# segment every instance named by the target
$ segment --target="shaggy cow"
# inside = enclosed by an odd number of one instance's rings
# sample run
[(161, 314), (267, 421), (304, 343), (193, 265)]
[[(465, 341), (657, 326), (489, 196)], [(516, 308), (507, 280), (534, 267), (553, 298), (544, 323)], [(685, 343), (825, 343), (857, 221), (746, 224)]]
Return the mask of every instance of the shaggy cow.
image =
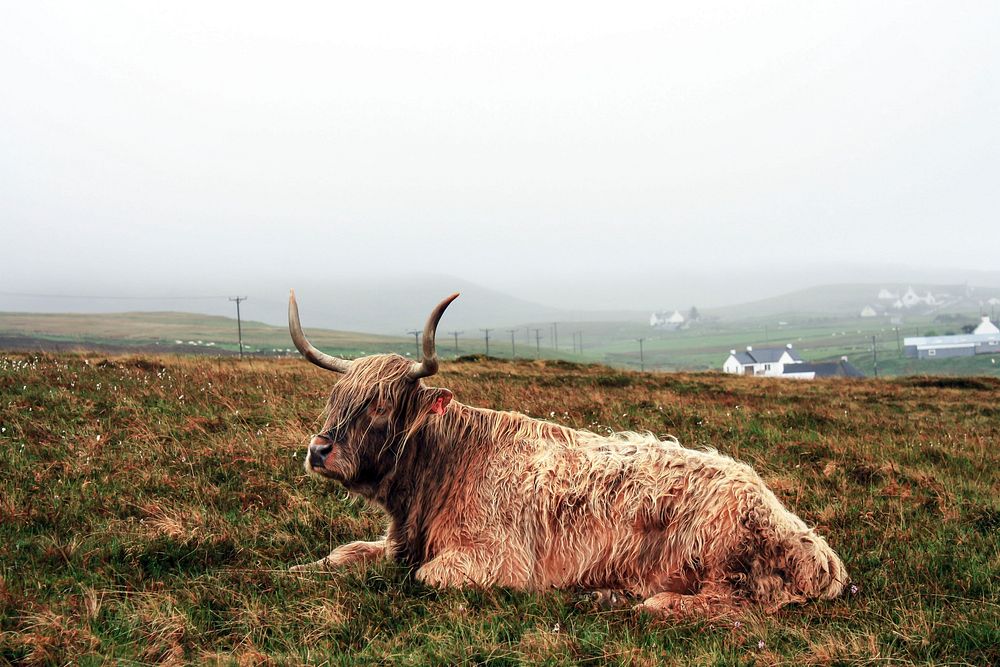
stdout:
[(825, 541), (785, 508), (751, 468), (718, 453), (684, 448), (675, 440), (661, 441), (649, 434), (623, 433), (608, 437), (529, 418), (521, 414), (470, 407), (455, 401), (450, 390), (426, 386), (421, 380), (436, 373), (435, 332), (443, 312), (458, 295), (447, 298), (434, 309), (424, 329), (422, 362), (414, 362), (397, 355), (375, 355), (348, 361), (327, 355), (314, 348), (302, 334), (294, 292), (289, 301), (289, 328), (296, 346), (310, 362), (343, 375), (331, 391), (325, 427), (309, 442), (306, 471), (335, 481), (385, 509), (390, 522), (384, 539), (342, 545), (320, 561), (292, 568), (296, 571), (332, 569), (346, 564), (389, 557), (416, 567), (415, 578), (431, 586), (505, 586), (518, 589), (575, 588), (624, 592), (642, 598), (641, 608), (674, 615), (717, 612), (748, 601), (775, 608), (788, 602), (839, 596), (848, 578), (843, 563)]

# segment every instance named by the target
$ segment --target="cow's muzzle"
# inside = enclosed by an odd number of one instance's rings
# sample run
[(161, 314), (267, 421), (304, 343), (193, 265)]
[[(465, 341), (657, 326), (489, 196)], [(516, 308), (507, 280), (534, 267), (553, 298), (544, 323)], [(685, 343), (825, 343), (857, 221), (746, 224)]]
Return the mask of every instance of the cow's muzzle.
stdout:
[(321, 469), (325, 467), (325, 463), (327, 456), (331, 453), (333, 446), (332, 441), (323, 435), (315, 435), (311, 440), (308, 449), (308, 460), (310, 467)]

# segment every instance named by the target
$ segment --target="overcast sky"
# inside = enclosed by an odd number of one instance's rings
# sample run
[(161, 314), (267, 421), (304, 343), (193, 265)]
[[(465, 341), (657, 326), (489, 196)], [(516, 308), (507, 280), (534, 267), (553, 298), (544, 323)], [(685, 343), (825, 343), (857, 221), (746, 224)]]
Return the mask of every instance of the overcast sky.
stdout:
[(448, 274), (529, 297), (532, 282), (548, 286), (538, 294), (584, 303), (564, 287), (620, 280), (660, 266), (688, 275), (735, 275), (749, 267), (853, 266), (889, 262), (919, 267), (994, 268), (1000, 240), (1000, 2), (562, 3), (388, 3), (42, 2), (5, 2), (0, 13), (0, 206), (2, 290), (69, 293), (229, 292), (262, 280), (282, 291), (297, 282), (418, 271)]

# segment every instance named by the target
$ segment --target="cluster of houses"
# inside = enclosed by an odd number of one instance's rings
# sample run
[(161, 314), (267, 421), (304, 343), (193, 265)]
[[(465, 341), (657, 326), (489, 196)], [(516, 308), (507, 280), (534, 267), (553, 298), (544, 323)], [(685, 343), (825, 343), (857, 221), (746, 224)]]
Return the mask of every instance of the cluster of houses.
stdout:
[[(744, 351), (731, 350), (722, 367), (723, 372), (732, 374), (799, 379), (811, 379), (823, 377), (865, 377), (862, 373), (844, 357), (837, 361), (825, 362), (805, 362), (790, 343), (782, 347), (754, 348), (748, 345)], [(905, 337), (903, 343), (904, 356), (909, 358), (930, 359), (1000, 353), (1000, 329), (985, 314), (971, 334), (922, 337)]]
[(805, 362), (790, 343), (782, 348), (761, 348), (755, 349), (751, 346), (747, 346), (745, 351), (731, 350), (722, 367), (723, 372), (733, 374), (774, 377), (793, 379), (814, 379), (818, 377), (863, 377), (865, 376), (844, 357), (837, 361), (829, 362)]
[(1000, 329), (992, 322), (988, 316), (982, 315), (980, 324), (969, 334), (922, 337), (905, 337), (903, 343), (904, 356), (911, 358), (925, 359), (930, 358), (943, 358), (963, 356), (971, 356), (979, 354), (995, 354), (1000, 352)]
[[(880, 289), (874, 302), (864, 306), (859, 313), (862, 318), (875, 317), (882, 315), (895, 315), (915, 309), (924, 312), (928, 312), (955, 304), (971, 297), (971, 288), (965, 287), (965, 295), (955, 295), (943, 292), (935, 294), (928, 290), (922, 295), (909, 286), (905, 292), (895, 292), (887, 288)], [(1000, 298), (992, 297), (984, 302), (980, 300), (980, 305), (986, 304), (992, 306), (1000, 305)]]

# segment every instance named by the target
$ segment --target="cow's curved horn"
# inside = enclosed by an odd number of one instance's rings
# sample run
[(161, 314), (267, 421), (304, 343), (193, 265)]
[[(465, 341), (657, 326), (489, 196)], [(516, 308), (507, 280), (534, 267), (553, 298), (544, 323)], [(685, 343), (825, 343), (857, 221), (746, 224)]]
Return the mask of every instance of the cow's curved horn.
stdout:
[(423, 333), (423, 358), (421, 362), (414, 362), (409, 373), (408, 377), (413, 380), (430, 376), (436, 373), (439, 366), (436, 354), (435, 337), (438, 324), (444, 312), (451, 302), (458, 298), (459, 293), (455, 293), (441, 301), (432, 312), (426, 323)]
[(289, 328), (292, 339), (296, 347), (305, 358), (319, 367), (339, 373), (345, 373), (350, 369), (352, 362), (323, 353), (309, 343), (302, 330), (300, 323), (298, 309), (293, 289), (291, 289), (288, 308)]

